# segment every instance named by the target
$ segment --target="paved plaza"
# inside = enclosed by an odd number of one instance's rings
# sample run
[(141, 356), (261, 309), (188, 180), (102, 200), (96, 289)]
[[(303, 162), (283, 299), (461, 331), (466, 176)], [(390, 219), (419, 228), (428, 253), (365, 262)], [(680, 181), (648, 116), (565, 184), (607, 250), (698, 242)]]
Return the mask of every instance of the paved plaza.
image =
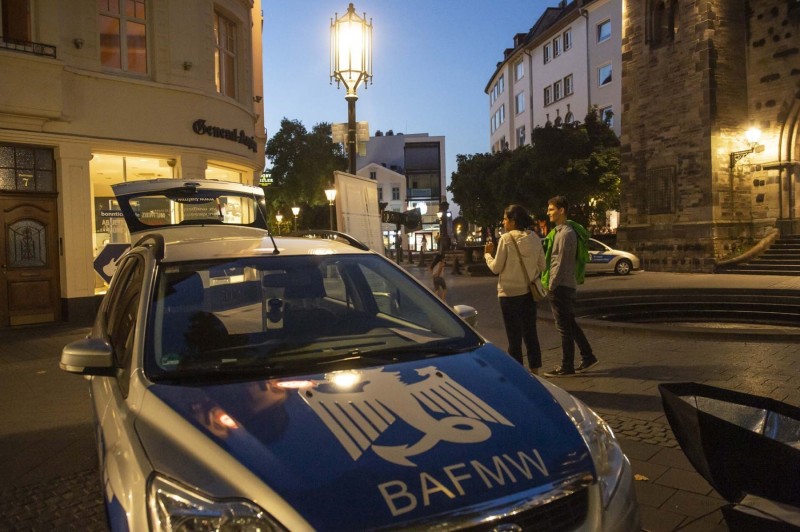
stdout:
[[(684, 329), (661, 325), (641, 328), (584, 319), (584, 328), (601, 364), (580, 376), (552, 380), (574, 394), (602, 415), (614, 429), (633, 465), (645, 531), (727, 531), (719, 508), (726, 502), (694, 471), (677, 444), (664, 415), (657, 387), (662, 382), (693, 381), (762, 395), (800, 406), (800, 336), (784, 330), (758, 337), (737, 335), (735, 329)], [(57, 369), (61, 346), (86, 334), (89, 329), (64, 326), (43, 326), (0, 331), (0, 399), (4, 407), (0, 429), (0, 517), (4, 530), (105, 530), (87, 382)], [(625, 277), (592, 275), (578, 291), (585, 297), (593, 291), (654, 289), (745, 288), (800, 291), (799, 277), (680, 274), (638, 272)], [(478, 331), (501, 347), (507, 347), (496, 295), (496, 278), (448, 274), (448, 303), (473, 305), (479, 312)], [(538, 328), (545, 370), (560, 364), (560, 342), (547, 307), (540, 308)], [(428, 270), (408, 265), (407, 270), (429, 285)]]

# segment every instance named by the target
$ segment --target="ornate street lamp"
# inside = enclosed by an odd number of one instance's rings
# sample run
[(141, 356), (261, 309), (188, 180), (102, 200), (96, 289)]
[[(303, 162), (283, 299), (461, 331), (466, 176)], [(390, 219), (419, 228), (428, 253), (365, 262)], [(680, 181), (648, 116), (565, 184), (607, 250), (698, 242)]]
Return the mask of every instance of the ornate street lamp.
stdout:
[(300, 211), (300, 207), (296, 206), (295, 206), (291, 208), (294, 218), (294, 231), (297, 231), (297, 221)]
[(363, 18), (358, 16), (355, 12), (354, 5), (350, 3), (347, 12), (340, 18), (335, 14), (336, 19), (331, 19), (331, 84), (335, 80), (338, 88), (340, 83), (345, 86), (348, 105), (348, 123), (347, 140), (349, 173), (356, 174), (356, 124), (355, 103), (357, 99), (356, 91), (360, 84), (368, 85), (372, 81), (372, 21), (367, 22), (365, 12)]
[(761, 135), (761, 130), (754, 127), (752, 127), (745, 132), (745, 137), (749, 144), (750, 148), (746, 150), (736, 151), (730, 153), (729, 169), (733, 170), (739, 160), (756, 151)]
[(283, 215), (279, 213), (275, 215), (276, 221), (277, 219), (278, 231), (278, 235), (282, 234), (281, 233), (281, 226), (283, 219)]
[(329, 226), (330, 230), (335, 230), (334, 224), (333, 207), (337, 192), (335, 188), (331, 187), (330, 189), (326, 189), (325, 192), (326, 197), (329, 202)]

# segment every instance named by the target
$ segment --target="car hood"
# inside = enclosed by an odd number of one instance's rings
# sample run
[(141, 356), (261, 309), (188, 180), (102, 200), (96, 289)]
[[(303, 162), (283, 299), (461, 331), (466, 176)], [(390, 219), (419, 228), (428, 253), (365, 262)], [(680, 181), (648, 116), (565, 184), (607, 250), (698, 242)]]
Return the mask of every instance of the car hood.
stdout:
[[(198, 439), (197, 445), (207, 445), (211, 441), (303, 516), (313, 528), (321, 530), (353, 530), (416, 523), (457, 510), (492, 507), (492, 501), (511, 498), (523, 491), (528, 497), (549, 491), (567, 479), (595, 475), (591, 455), (573, 423), (546, 388), (515, 361), (490, 343), (467, 353), (355, 370), (357, 382), (348, 386), (334, 384), (344, 373), (308, 375), (264, 381), (196, 386), (154, 384), (147, 391), (159, 401), (144, 400), (136, 427), (154, 469), (216, 496), (253, 497), (232, 478), (214, 478), (190, 457), (181, 456), (181, 449), (196, 447), (188, 438)], [(194, 431), (176, 430), (175, 424), (157, 412), (166, 406), (193, 425)], [(269, 502), (257, 501), (269, 512)]]

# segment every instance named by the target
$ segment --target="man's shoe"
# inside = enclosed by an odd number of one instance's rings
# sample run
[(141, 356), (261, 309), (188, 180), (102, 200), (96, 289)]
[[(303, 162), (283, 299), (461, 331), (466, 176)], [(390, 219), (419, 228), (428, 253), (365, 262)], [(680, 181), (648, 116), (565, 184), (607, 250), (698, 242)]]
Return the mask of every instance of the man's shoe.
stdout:
[(544, 373), (544, 377), (564, 377), (573, 376), (576, 374), (574, 369), (569, 368), (565, 368), (562, 366), (558, 366), (552, 370)]
[(597, 365), (600, 361), (594, 357), (592, 359), (586, 360), (582, 360), (580, 364), (575, 368), (576, 374), (587, 370)]

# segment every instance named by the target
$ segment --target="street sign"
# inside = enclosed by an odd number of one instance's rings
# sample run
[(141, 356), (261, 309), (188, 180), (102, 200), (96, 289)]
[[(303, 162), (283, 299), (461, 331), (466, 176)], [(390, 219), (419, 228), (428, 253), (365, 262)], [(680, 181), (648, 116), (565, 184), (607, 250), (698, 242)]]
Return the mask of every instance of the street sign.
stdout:
[(392, 224), (403, 224), (405, 220), (405, 216), (403, 212), (387, 211), (383, 211), (382, 216), (382, 222)]
[(94, 260), (93, 265), (94, 269), (106, 283), (110, 283), (111, 278), (116, 269), (116, 263), (122, 255), (130, 246), (130, 244), (124, 243), (117, 243), (113, 244), (107, 244)]

